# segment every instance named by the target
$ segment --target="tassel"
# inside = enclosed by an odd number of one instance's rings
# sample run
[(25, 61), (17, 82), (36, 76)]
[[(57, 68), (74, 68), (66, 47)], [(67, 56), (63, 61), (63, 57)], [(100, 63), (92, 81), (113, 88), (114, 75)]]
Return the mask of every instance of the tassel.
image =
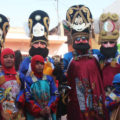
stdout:
[(103, 69), (105, 64), (104, 65), (104, 61), (100, 61), (100, 65), (101, 71)]
[(113, 67), (116, 67), (116, 59), (113, 59), (111, 63), (109, 64)]
[(89, 58), (93, 58), (92, 50), (90, 50), (88, 51), (89, 57)]

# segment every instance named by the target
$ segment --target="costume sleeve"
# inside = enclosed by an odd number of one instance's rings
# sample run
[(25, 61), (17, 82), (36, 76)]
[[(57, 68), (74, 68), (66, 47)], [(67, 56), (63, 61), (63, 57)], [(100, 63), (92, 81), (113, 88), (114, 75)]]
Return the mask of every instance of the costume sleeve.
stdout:
[(54, 81), (52, 77), (48, 76), (48, 78), (50, 82), (50, 88), (51, 98), (48, 104), (48, 105), (54, 113), (56, 110), (57, 100), (58, 102), (56, 95), (55, 94), (57, 91), (57, 89), (55, 85)]
[(32, 81), (31, 77), (25, 77), (24, 81), (24, 85), (25, 97), (25, 102), (26, 100), (25, 104), (25, 108), (31, 115), (36, 116), (34, 117), (40, 116), (40, 111), (42, 110), (39, 104), (35, 101), (31, 95), (30, 91), (30, 87), (32, 83)]
[(22, 62), (20, 66), (19, 77), (21, 81), (21, 84), (23, 90), (24, 84), (24, 80), (27, 72), (29, 68), (30, 60), (30, 58), (28, 57), (26, 58), (22, 61)]
[(22, 62), (20, 66), (20, 73), (23, 73), (25, 76), (28, 70), (30, 61), (30, 57), (26, 57), (28, 58), (25, 58)]
[(66, 70), (69, 64), (69, 63), (71, 60), (73, 56), (72, 52), (68, 52), (70, 53), (66, 53), (64, 56), (63, 61), (64, 66), (64, 70)]
[(33, 100), (28, 100), (25, 105), (26, 110), (32, 115), (36, 117), (39, 116), (40, 116), (40, 111), (42, 110), (39, 105), (40, 104), (38, 104)]
[(22, 89), (17, 96), (16, 100), (16, 104), (17, 102), (19, 106), (23, 108), (25, 104), (25, 97), (24, 90)]

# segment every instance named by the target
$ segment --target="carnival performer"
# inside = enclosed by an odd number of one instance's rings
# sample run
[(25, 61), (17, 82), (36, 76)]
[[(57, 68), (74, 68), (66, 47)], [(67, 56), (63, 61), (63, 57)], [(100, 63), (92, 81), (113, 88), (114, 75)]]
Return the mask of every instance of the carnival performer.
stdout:
[[(0, 15), (0, 54), (1, 56), (1, 52), (2, 48), (4, 48), (5, 39), (10, 25), (9, 26), (9, 21), (6, 16), (5, 16), (1, 14)], [(0, 64), (1, 66), (1, 62)]]
[(43, 120), (47, 120), (51, 117), (55, 120), (55, 119), (57, 119), (50, 115), (53, 114), (56, 108), (55, 107), (55, 102), (56, 98), (55, 94), (57, 91), (57, 89), (55, 85), (54, 81), (52, 77), (48, 75), (44, 75), (43, 71), (44, 67), (44, 58), (42, 56), (38, 55), (34, 55), (31, 60), (31, 65), (32, 71), (30, 75), (31, 76), (25, 76), (23, 80), (21, 81), (24, 81), (25, 100), (25, 109), (27, 113), (27, 120), (34, 120), (38, 119)]
[(20, 71), (20, 78), (23, 75), (29, 76), (29, 75), (31, 71), (31, 57), (35, 55), (39, 55), (43, 56), (43, 57), (45, 60), (44, 73), (44, 74), (51, 75), (52, 75), (53, 68), (54, 68), (53, 64), (53, 60), (49, 57), (48, 56), (49, 51), (47, 47), (48, 43), (48, 39), (49, 25), (50, 20), (48, 14), (45, 12), (41, 10), (35, 10), (37, 11), (33, 11), (29, 17), (28, 23), (30, 32), (31, 41), (30, 46), (31, 44), (31, 48), (29, 50), (29, 54), (30, 56), (24, 59), (22, 63), (21, 62)]
[(15, 61), (15, 55), (13, 51), (14, 50), (8, 49), (10, 48), (6, 48), (2, 51), (1, 56), (1, 62), (3, 69), (2, 73), (1, 71), (0, 74), (0, 109), (1, 107), (0, 112), (1, 117), (0, 120), (25, 120), (24, 114), (22, 109), (16, 102), (16, 98), (19, 92), (20, 92), (21, 84), (20, 80), (19, 79), (19, 75), (17, 75), (14, 65)]
[(107, 92), (107, 88), (111, 86), (112, 86), (112, 82), (114, 77), (117, 73), (120, 73), (120, 59), (117, 46), (117, 41), (119, 37), (119, 16), (117, 14), (107, 13), (103, 13), (100, 17), (99, 25), (100, 27), (99, 40), (99, 44), (101, 45), (100, 49), (100, 53), (101, 53), (99, 57), (99, 60), (102, 72), (103, 79), (103, 83), (105, 91)]
[(67, 116), (68, 120), (74, 120), (72, 119), (79, 120), (107, 120), (107, 113), (106, 111), (104, 101), (105, 103), (105, 98), (102, 80), (99, 65), (97, 60), (98, 58), (99, 51), (97, 50), (91, 50), (90, 47), (89, 41), (91, 34), (91, 28), (93, 20), (92, 19), (92, 15), (88, 7), (87, 7), (83, 5), (77, 5), (70, 7), (67, 12), (66, 17), (67, 26), (69, 27), (71, 34), (73, 42), (73, 44), (74, 52), (70, 52), (66, 54), (65, 55), (63, 59), (64, 59), (64, 66), (67, 71), (68, 85), (72, 88), (69, 92), (68, 101), (68, 111)]
[(119, 120), (120, 118), (120, 73), (119, 73), (115, 75), (112, 83), (113, 84), (112, 89), (109, 89), (106, 95), (106, 99), (105, 102), (106, 106), (108, 109), (110, 116), (110, 120)]

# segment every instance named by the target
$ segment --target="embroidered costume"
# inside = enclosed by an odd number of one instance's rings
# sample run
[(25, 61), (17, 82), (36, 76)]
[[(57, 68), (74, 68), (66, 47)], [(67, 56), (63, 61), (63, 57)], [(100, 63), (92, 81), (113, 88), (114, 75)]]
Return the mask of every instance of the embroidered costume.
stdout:
[(99, 42), (100, 46), (101, 44), (100, 51), (101, 55), (99, 56), (99, 60), (102, 71), (103, 79), (103, 83), (105, 91), (108, 87), (112, 86), (112, 82), (115, 75), (115, 74), (120, 73), (120, 60), (119, 53), (116, 51), (118, 50), (117, 45), (117, 40), (119, 37), (119, 16), (116, 14), (109, 13), (105, 13), (100, 16), (100, 22), (99, 20), (100, 25)]
[(107, 117), (104, 102), (105, 98), (101, 76), (99, 67), (98, 63), (96, 59), (99, 54), (99, 51), (95, 50), (90, 50), (89, 40), (92, 21), (92, 16), (90, 10), (86, 6), (82, 5), (77, 5), (69, 8), (67, 12), (67, 16), (66, 17), (68, 26), (70, 30), (73, 42), (73, 47), (76, 51), (69, 53), (65, 54), (64, 59), (65, 69), (67, 68), (68, 85), (72, 88), (69, 92), (68, 101), (68, 112), (67, 116), (68, 120), (74, 120), (72, 119), (79, 120), (107, 120)]
[(14, 66), (9, 68), (6, 68), (5, 65), (3, 58), (6, 55), (10, 55), (8, 54), (14, 55), (14, 53), (11, 49), (7, 48), (3, 50), (1, 54), (1, 61), (3, 69), (3, 70), (0, 74), (0, 98), (1, 114), (1, 120), (5, 120), (9, 119), (16, 120), (16, 119), (21, 120), (25, 120), (24, 115), (22, 110), (20, 110), (16, 104), (16, 98), (18, 94), (20, 91), (21, 85), (21, 81), (20, 83), (19, 77), (16, 72)]
[(113, 88), (111, 89), (108, 90), (110, 91), (106, 94), (106, 98), (105, 103), (107, 108), (108, 108), (110, 115), (110, 120), (119, 120), (120, 118), (120, 73), (119, 73), (115, 75), (112, 84), (113, 82)]
[[(53, 64), (53, 60), (49, 57), (47, 57), (49, 52), (48, 48), (47, 47), (48, 41), (49, 23), (50, 20), (48, 14), (45, 12), (41, 10), (37, 10), (33, 12), (32, 12), (30, 16), (28, 21), (30, 33), (31, 41), (31, 47), (29, 51), (30, 57), (25, 58), (22, 62), (20, 66), (20, 78), (22, 82), (22, 88), (26, 90), (25, 95), (23, 91), (22, 90), (19, 96), (20, 98), (16, 99), (24, 106), (24, 105), (34, 105), (35, 107), (36, 108), (29, 107), (28, 112), (30, 109), (30, 114), (34, 116), (38, 115), (40, 113), (40, 109), (42, 109), (42, 105), (39, 105), (35, 103), (36, 98), (32, 98), (30, 97), (30, 100), (28, 100), (26, 99), (25, 104), (23, 100), (20, 100), (25, 97), (26, 98), (27, 98), (27, 91), (29, 94), (32, 85), (35, 81), (33, 81), (33, 79), (31, 75), (32, 71), (31, 70), (31, 60), (35, 55), (39, 55), (43, 56), (45, 62), (44, 67), (43, 74), (47, 76), (45, 78), (47, 79), (43, 80), (41, 79), (43, 78), (36, 78), (36, 82), (37, 81), (40, 81), (36, 83), (40, 84), (38, 85), (37, 86), (35, 82), (35, 89), (38, 89), (39, 86), (42, 90), (43, 87), (41, 87), (41, 83), (45, 84), (46, 86), (47, 87), (50, 82), (50, 88), (49, 87), (47, 88), (48, 92), (48, 99), (49, 103), (48, 106), (52, 105), (51, 104), (50, 100), (52, 99), (51, 94), (52, 92), (53, 94), (54, 90), (50, 91), (49, 90), (49, 89), (53, 88), (53, 79), (49, 76), (46, 75), (51, 75), (52, 75), (53, 70), (54, 68)], [(42, 92), (41, 94), (39, 90), (40, 96), (36, 96), (40, 99)], [(30, 93), (30, 96), (31, 96), (32, 93)], [(30, 103), (31, 101), (31, 104)]]
[(29, 76), (29, 75), (31, 71), (31, 64), (30, 66), (31, 61), (31, 57), (35, 55), (40, 55), (44, 57), (45, 61), (45, 65), (44, 74), (48, 75), (52, 75), (52, 72), (54, 68), (53, 62), (52, 58), (48, 57), (48, 55), (49, 51), (47, 47), (48, 41), (49, 24), (50, 20), (48, 14), (45, 12), (41, 10), (37, 10), (33, 12), (32, 12), (30, 16), (29, 15), (29, 19), (28, 21), (30, 33), (31, 41), (31, 47), (29, 51), (30, 57), (25, 58), (21, 64), (20, 69), (21, 74), (19, 75), (23, 74), (27, 76)]
[[(55, 94), (57, 91), (54, 81), (52, 77), (47, 75), (43, 75), (43, 73), (39, 74), (35, 72), (35, 67), (34, 69), (36, 61), (40, 61), (41, 62), (40, 58), (39, 60), (39, 55), (35, 55), (32, 59), (31, 63), (32, 71), (30, 75), (31, 76), (25, 76), (22, 78), (23, 84), (24, 82), (25, 99), (25, 106), (27, 113), (27, 119), (30, 120), (34, 120), (35, 118), (40, 119), (40, 118), (42, 119), (46, 119), (40, 115), (40, 111), (43, 109), (45, 108), (43, 107), (49, 106), (51, 110), (52, 113), (56, 112), (55, 111), (55, 104), (56, 106), (55, 102), (56, 98)], [(42, 60), (43, 61), (44, 61), (43, 57)], [(47, 116), (46, 117), (47, 119)]]

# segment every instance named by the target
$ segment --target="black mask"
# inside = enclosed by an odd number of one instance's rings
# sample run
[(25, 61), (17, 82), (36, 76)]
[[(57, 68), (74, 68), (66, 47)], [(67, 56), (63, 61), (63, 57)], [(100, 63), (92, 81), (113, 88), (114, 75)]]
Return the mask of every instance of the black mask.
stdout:
[(90, 47), (89, 43), (81, 43), (79, 44), (73, 44), (73, 48), (76, 50), (79, 50), (84, 53), (85, 52), (89, 50), (90, 48)]
[(116, 54), (117, 50), (117, 45), (116, 45), (113, 47), (106, 48), (102, 46), (100, 48), (100, 52), (107, 58), (114, 58)]
[(39, 48), (41, 47), (37, 48), (36, 48), (32, 46), (29, 51), (30, 56), (39, 55), (43, 56), (43, 58), (46, 58), (48, 56), (49, 50), (46, 48)]

